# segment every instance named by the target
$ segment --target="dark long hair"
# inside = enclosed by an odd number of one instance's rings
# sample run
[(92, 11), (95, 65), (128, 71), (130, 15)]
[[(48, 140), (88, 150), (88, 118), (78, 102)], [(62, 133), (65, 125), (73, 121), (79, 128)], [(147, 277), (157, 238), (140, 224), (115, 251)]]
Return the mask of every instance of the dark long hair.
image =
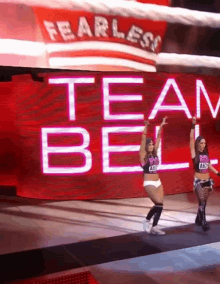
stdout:
[[(146, 138), (145, 150), (146, 152), (145, 160), (146, 162), (149, 156), (149, 153), (148, 148), (150, 143), (153, 142), (154, 143), (153, 139), (151, 138)], [(155, 156), (157, 155), (155, 148), (155, 146), (152, 152), (152, 155)]]
[[(202, 136), (198, 136), (195, 141), (195, 149), (196, 159), (198, 158), (199, 154), (199, 152), (198, 147), (201, 140), (204, 139), (204, 140), (206, 139)], [(206, 144), (206, 145), (204, 149), (203, 153), (209, 156), (209, 153), (207, 143)]]

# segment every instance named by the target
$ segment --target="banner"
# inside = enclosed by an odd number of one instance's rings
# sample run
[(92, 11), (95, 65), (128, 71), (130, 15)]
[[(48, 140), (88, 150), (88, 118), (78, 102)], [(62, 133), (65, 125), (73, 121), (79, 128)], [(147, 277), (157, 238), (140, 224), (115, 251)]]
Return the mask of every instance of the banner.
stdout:
[[(37, 17), (43, 36), (44, 42), (47, 43), (47, 49), (49, 56), (49, 64), (51, 67), (72, 68), (73, 66), (78, 69), (103, 70), (135, 70), (155, 71), (156, 59), (157, 54), (161, 49), (165, 31), (166, 31), (166, 22), (153, 21), (149, 20), (106, 15), (81, 11), (72, 11), (57, 9), (35, 7), (34, 12)], [(168, 0), (154, 1), (145, 0), (140, 2), (164, 5), (168, 5)]]
[[(168, 23), (161, 21), (156, 21), (111, 15), (100, 14), (77, 9), (65, 9), (66, 5), (63, 1), (55, 3), (61, 8), (53, 8), (53, 1), (27, 1), (16, 0), (11, 3), (5, 2), (0, 0), (0, 6), (2, 13), (0, 25), (0, 61), (1, 65), (16, 66), (89, 70), (104, 71), (144, 71), (155, 72), (157, 55), (161, 50), (166, 29)], [(143, 0), (138, 2), (169, 6), (169, 0)], [(71, 6), (74, 7), (74, 0)]]

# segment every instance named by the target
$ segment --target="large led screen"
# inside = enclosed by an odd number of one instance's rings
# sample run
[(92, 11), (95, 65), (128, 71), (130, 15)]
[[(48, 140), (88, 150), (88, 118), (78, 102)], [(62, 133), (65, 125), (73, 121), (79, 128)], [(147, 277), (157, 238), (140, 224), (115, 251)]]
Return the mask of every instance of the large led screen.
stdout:
[[(0, 84), (1, 96), (2, 129), (1, 134), (1, 184), (5, 183), (4, 179), (8, 178), (7, 184), (15, 181), (18, 188), (18, 195), (27, 197), (47, 199), (94, 199), (140, 197), (146, 196), (143, 186), (143, 172), (139, 162), (139, 150), (144, 119), (150, 119), (149, 136), (155, 138), (160, 124), (164, 116), (168, 116), (168, 123), (163, 130), (161, 143), (158, 153), (160, 161), (159, 171), (165, 194), (173, 194), (192, 191), (193, 179), (193, 170), (189, 147), (189, 137), (191, 126), (191, 118), (195, 113), (198, 118), (195, 135), (202, 134), (207, 141), (212, 164), (218, 169), (220, 156), (219, 143), (220, 139), (219, 114), (220, 101), (219, 97), (220, 83), (218, 77), (203, 76), (186, 74), (146, 73), (109, 73), (77, 72), (43, 74), (44, 82), (34, 82), (29, 75), (13, 76), (13, 82), (5, 82)], [(220, 185), (220, 177), (211, 175), (215, 181), (215, 187)]]

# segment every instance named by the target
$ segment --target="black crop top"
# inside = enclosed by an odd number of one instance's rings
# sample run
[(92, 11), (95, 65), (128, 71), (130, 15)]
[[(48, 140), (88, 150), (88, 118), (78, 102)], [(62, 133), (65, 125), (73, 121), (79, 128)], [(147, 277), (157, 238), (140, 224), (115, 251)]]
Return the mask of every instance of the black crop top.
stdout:
[(193, 164), (194, 166), (195, 172), (200, 173), (207, 173), (208, 171), (209, 161), (210, 163), (209, 156), (206, 154), (204, 154), (200, 152), (198, 156), (192, 159), (193, 160)]
[(154, 156), (149, 156), (147, 161), (145, 165), (143, 166), (142, 167), (144, 171), (144, 173), (155, 174), (157, 173), (157, 168), (159, 164), (159, 160), (157, 156), (153, 157)]

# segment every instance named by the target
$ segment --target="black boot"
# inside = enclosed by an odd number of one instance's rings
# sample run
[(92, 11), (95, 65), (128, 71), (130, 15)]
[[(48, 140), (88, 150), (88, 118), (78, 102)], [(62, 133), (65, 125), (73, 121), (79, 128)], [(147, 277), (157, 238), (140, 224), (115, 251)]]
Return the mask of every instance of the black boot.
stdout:
[(205, 211), (205, 207), (204, 205), (201, 211), (201, 207), (199, 211), (200, 220), (201, 218), (202, 227), (203, 231), (206, 231), (210, 229), (210, 227), (207, 221), (206, 220)]
[(195, 224), (198, 226), (202, 226), (202, 222), (200, 216), (199, 217), (199, 212), (197, 212), (197, 215), (195, 220)]
[(206, 231), (210, 229), (210, 225), (209, 224), (206, 220), (202, 222), (202, 227), (203, 231)]

